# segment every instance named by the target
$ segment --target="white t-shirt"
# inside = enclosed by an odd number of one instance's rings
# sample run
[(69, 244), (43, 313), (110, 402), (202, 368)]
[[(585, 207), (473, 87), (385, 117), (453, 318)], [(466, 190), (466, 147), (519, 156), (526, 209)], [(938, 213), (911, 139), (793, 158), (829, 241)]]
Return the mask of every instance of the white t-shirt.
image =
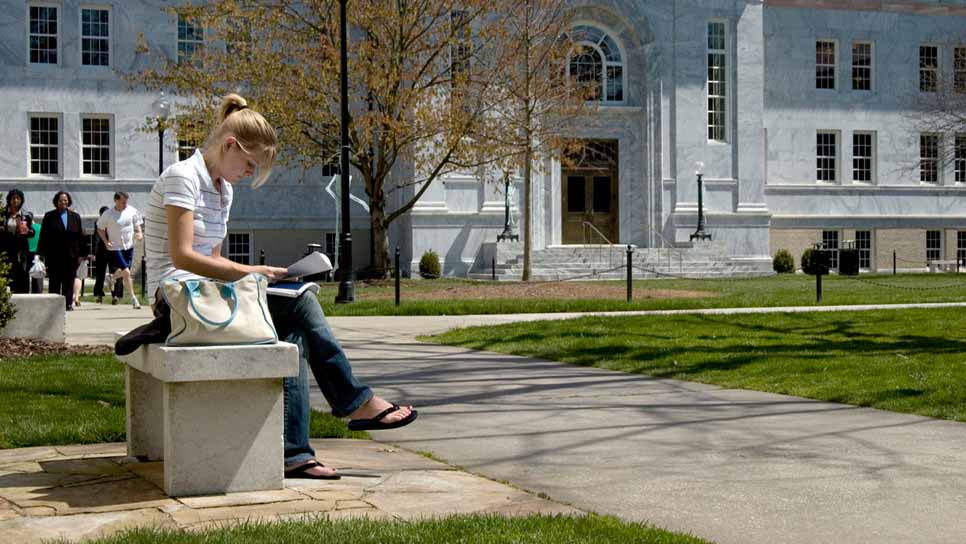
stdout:
[(133, 248), (134, 244), (134, 238), (135, 226), (143, 223), (140, 212), (131, 205), (127, 205), (124, 210), (120, 211), (113, 207), (105, 211), (98, 219), (96, 223), (96, 227), (107, 231), (107, 237), (113, 244), (110, 250), (125, 250)]
[(193, 228), (192, 250), (206, 256), (212, 256), (214, 248), (222, 242), (226, 235), (233, 192), (232, 185), (222, 180), (220, 194), (214, 186), (200, 150), (191, 157), (168, 167), (154, 185), (149, 196), (145, 217), (145, 234), (147, 253), (148, 281), (148, 294), (153, 301), (155, 291), (162, 279), (201, 278), (187, 271), (175, 268), (170, 254), (165, 206), (174, 206), (193, 211)]

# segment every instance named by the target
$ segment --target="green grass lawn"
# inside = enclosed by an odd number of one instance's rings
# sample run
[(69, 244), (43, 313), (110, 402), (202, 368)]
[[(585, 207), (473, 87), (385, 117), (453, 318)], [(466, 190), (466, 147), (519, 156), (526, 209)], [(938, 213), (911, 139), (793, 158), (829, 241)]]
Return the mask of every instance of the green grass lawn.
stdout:
[[(394, 315), (461, 315), (474, 314), (682, 309), (765, 306), (816, 306), (815, 277), (803, 275), (781, 275), (761, 278), (740, 279), (679, 280), (673, 279), (634, 281), (635, 296), (631, 304), (622, 299), (555, 300), (528, 296), (507, 297), (486, 295), (488, 289), (505, 288), (507, 282), (493, 282), (453, 279), (427, 280), (403, 280), (401, 290), (402, 305), (398, 308), (394, 306), (392, 282), (356, 282), (356, 302), (349, 304), (334, 304), (338, 284), (330, 283), (321, 284), (320, 300), (327, 315), (335, 316)], [(901, 274), (897, 276), (887, 275), (862, 275), (858, 279), (841, 276), (827, 276), (823, 278), (823, 305), (912, 303), (925, 302), (966, 302), (966, 276), (946, 274)], [(646, 289), (664, 289), (707, 292), (705, 296), (690, 298), (646, 298)], [(473, 298), (454, 296), (443, 299), (425, 300), (426, 294), (431, 292), (463, 289), (474, 287), (479, 292)], [(593, 282), (599, 285), (624, 286), (623, 281)]]
[(708, 542), (694, 537), (670, 533), (641, 524), (623, 522), (613, 517), (591, 515), (578, 517), (556, 516), (534, 516), (514, 518), (487, 515), (483, 516), (458, 516), (422, 521), (371, 521), (366, 519), (294, 521), (265, 524), (246, 524), (195, 533), (139, 529), (91, 541), (90, 544), (304, 544), (331, 543), (372, 544), (438, 544), (461, 543), (497, 544), (560, 544), (583, 543), (656, 544), (699, 544)]
[(430, 338), (434, 341), (450, 345), (508, 353), (627, 372), (805, 397), (966, 422), (966, 340), (963, 336), (964, 308), (785, 314), (598, 317), (461, 329)]
[[(124, 366), (111, 355), (99, 356), (43, 357), (30, 357), (0, 362), (0, 449), (47, 445), (82, 444), (125, 441), (125, 415)], [(349, 431), (342, 421), (330, 415), (312, 411), (311, 434), (313, 438), (368, 438), (368, 434)]]

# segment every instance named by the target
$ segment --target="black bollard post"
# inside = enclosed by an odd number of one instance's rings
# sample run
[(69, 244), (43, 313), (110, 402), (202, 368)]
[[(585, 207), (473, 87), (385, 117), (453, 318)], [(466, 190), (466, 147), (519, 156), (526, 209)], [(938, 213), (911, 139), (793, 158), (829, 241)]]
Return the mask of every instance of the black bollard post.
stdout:
[(896, 252), (894, 249), (893, 254), (893, 275), (895, 276), (897, 272), (897, 259)]
[(626, 252), (627, 259), (626, 264), (626, 299), (629, 304), (632, 300), (633, 295), (632, 276), (633, 248), (628, 244)]
[(395, 251), (394, 267), (395, 269), (395, 306), (399, 307), (400, 303), (400, 250), (398, 246), (396, 246)]
[(266, 250), (262, 249), (260, 251), (259, 264), (263, 266), (264, 266), (266, 261), (265, 251)]
[(146, 298), (147, 282), (146, 256), (142, 253), (141, 266), (141, 298), (144, 299)]
[(816, 274), (816, 302), (821, 304), (822, 296), (822, 274)]
[(496, 275), (496, 265), (495, 258), (492, 258), (491, 263), (491, 279), (495, 282), (497, 278)]

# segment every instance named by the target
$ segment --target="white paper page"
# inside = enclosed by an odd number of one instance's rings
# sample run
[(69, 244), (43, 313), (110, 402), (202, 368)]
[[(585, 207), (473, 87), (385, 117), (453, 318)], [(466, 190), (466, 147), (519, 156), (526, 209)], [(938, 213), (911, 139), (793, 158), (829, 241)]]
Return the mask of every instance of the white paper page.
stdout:
[(286, 279), (303, 276), (316, 274), (328, 271), (332, 269), (331, 263), (326, 255), (318, 252), (313, 252), (299, 260), (288, 267), (288, 275)]

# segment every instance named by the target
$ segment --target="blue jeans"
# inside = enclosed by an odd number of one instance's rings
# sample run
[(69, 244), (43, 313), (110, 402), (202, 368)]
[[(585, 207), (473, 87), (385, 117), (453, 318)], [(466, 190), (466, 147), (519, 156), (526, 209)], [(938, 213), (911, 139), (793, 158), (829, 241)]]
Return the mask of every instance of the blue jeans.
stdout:
[(354, 377), (348, 359), (330, 329), (317, 299), (310, 291), (296, 298), (268, 296), (268, 306), (280, 341), (290, 342), (299, 348), (299, 376), (283, 378), (284, 406), (284, 445), (285, 465), (289, 467), (315, 458), (315, 452), (309, 442), (310, 418), (309, 369), (313, 374), (335, 417), (346, 417), (371, 399), (373, 395), (372, 389), (361, 383)]

